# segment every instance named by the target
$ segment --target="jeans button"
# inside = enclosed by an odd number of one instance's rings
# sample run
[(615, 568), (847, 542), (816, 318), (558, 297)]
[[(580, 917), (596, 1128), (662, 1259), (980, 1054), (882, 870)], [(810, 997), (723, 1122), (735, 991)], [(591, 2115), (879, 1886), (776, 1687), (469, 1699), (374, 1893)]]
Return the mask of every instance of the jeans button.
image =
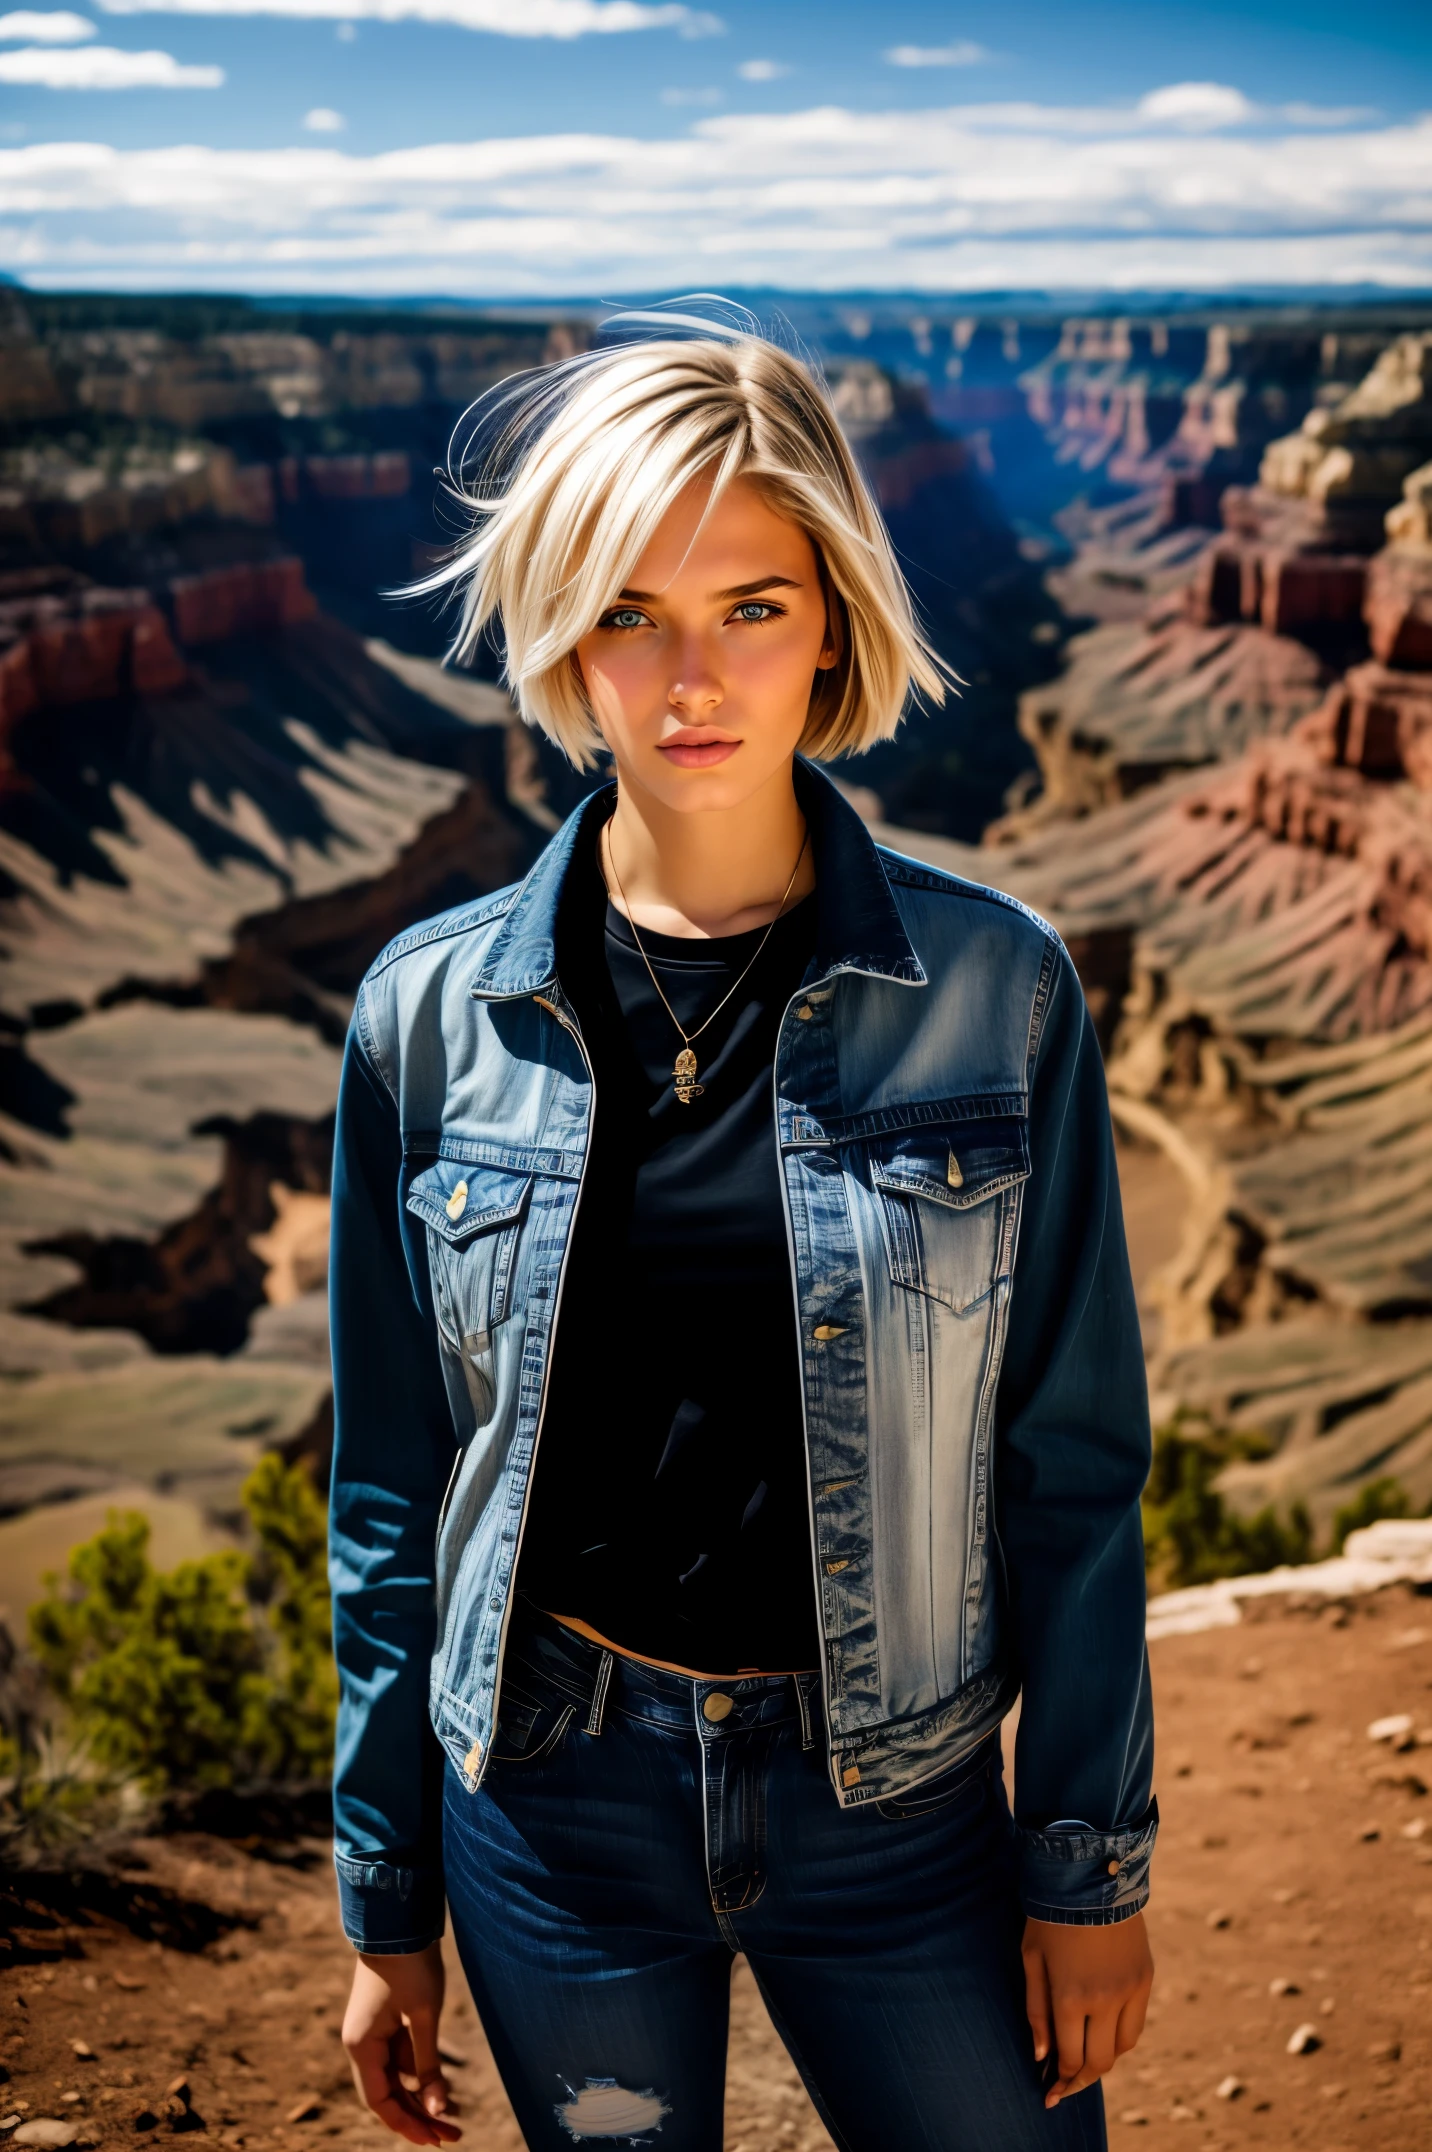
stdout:
[(703, 1700), (702, 1712), (707, 1721), (714, 1724), (722, 1721), (730, 1714), (734, 1707), (733, 1698), (722, 1692), (712, 1692)]

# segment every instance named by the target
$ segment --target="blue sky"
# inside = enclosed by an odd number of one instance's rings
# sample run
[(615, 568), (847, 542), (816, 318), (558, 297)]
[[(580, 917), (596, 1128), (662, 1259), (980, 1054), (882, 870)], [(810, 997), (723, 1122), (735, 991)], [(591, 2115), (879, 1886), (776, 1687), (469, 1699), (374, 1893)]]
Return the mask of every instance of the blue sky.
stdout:
[(530, 296), (761, 284), (803, 288), (1215, 287), (1322, 282), (1432, 287), (1432, 7), (1395, 4), (1007, 5), (936, 6), (928, 0), (765, 0), (365, 0), (345, 14), (345, 0), (119, 0), (7, 9), (0, 0), (0, 266), (34, 283)]

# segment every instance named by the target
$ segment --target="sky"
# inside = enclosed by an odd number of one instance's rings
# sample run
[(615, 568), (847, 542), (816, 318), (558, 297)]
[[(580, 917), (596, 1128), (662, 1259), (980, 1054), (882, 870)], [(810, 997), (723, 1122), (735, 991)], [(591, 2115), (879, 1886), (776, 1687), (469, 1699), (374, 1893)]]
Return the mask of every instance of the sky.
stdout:
[(1427, 0), (1205, 0), (1205, 4), (894, 0), (328, 0), (96, 0), (7, 10), (0, 0), (0, 269), (38, 288), (183, 289), (530, 300), (775, 287), (793, 291), (1218, 290), (1323, 285), (1432, 289), (1432, 4)]

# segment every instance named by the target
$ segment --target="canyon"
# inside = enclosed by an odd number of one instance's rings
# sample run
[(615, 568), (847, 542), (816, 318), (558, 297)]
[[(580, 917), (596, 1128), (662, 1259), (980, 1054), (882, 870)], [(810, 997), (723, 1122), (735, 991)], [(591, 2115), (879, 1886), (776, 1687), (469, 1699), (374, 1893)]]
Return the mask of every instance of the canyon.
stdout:
[[(65, 1532), (80, 1538), (118, 1495), (197, 1548), (232, 1527), (238, 1482), (264, 1444), (321, 1461), (330, 1430), (324, 1299), (327, 1173), (339, 1053), (355, 982), (385, 939), (412, 919), (521, 874), (586, 784), (515, 718), (488, 653), (474, 676), (442, 669), (442, 617), (386, 597), (452, 537), (454, 505), (437, 480), (465, 405), (514, 370), (585, 348), (593, 321), (262, 310), (243, 301), (88, 299), (7, 293), (0, 305), (0, 1551), (12, 1621)], [(1229, 1469), (1230, 1500), (1309, 1499), (1320, 1518), (1374, 1470), (1394, 1469), (1420, 1503), (1432, 1490), (1432, 1114), (1432, 874), (1425, 805), (1432, 787), (1432, 338), (1415, 310), (996, 318), (850, 305), (791, 315), (826, 364), (838, 413), (873, 482), (934, 642), (965, 682), (962, 696), (837, 776), (896, 847), (1007, 888), (1053, 918), (1073, 950), (1103, 1045), (1129, 1181), (1172, 1190), (1184, 1237), (1146, 1264), (1153, 1397), (1258, 1431), (1269, 1453)]]

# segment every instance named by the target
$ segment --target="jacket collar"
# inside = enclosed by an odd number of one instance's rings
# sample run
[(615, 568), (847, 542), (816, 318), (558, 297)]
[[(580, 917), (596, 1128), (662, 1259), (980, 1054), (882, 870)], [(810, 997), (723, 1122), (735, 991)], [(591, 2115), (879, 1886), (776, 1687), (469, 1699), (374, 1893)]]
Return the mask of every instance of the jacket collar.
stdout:
[[(817, 937), (815, 977), (853, 971), (924, 986), (928, 979), (904, 928), (877, 849), (861, 819), (826, 776), (801, 757), (794, 768), (797, 797), (809, 824), (817, 869)], [(562, 890), (573, 856), (610, 812), (615, 787), (608, 783), (585, 800), (559, 829), (524, 879), (471, 985), (472, 994), (486, 998), (514, 998), (531, 994), (552, 983), (556, 973), (555, 930)]]

